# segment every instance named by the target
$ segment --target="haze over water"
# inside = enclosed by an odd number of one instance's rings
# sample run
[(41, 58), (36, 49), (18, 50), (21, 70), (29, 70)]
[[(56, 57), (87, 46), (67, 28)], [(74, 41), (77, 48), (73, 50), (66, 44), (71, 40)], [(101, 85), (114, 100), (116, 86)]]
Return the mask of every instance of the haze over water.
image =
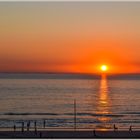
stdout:
[(64, 74), (0, 74), (0, 127), (12, 127), (15, 121), (18, 126), (21, 126), (22, 121), (26, 122), (30, 119), (32, 127), (33, 125), (33, 121), (37, 119), (37, 127), (42, 126), (42, 120), (45, 119), (47, 127), (52, 128), (56, 127), (59, 128), (74, 128), (74, 101), (76, 98), (77, 114), (77, 128), (88, 128), (109, 129), (113, 128), (113, 124), (116, 124), (119, 128), (128, 129), (130, 125), (137, 127), (139, 127), (140, 123), (139, 119), (140, 115), (139, 108), (140, 104), (139, 99), (140, 101), (140, 80), (139, 75), (114, 76), (113, 78), (104, 75), (100, 76), (92, 75), (94, 76), (86, 75), (88, 76), (82, 75), (70, 74), (72, 75)]

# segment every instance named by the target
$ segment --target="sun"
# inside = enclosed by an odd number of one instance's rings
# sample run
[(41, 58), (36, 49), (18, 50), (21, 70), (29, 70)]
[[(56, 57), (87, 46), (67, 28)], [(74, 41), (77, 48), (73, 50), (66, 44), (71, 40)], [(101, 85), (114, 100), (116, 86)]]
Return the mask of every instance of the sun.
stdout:
[(103, 71), (104, 72), (108, 70), (108, 66), (106, 65), (101, 65), (100, 67), (101, 71)]

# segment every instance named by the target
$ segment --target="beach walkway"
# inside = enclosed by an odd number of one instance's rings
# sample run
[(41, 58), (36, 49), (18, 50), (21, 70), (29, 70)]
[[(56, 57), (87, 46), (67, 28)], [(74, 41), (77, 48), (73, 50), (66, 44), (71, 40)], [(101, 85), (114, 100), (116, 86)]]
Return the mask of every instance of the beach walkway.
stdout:
[(66, 131), (59, 130), (55, 131), (36, 131), (38, 132), (32, 131), (27, 131), (23, 132), (19, 131), (13, 132), (15, 131), (0, 131), (0, 138), (140, 138), (140, 131), (135, 131), (131, 132), (127, 131), (96, 131), (96, 133), (93, 131)]

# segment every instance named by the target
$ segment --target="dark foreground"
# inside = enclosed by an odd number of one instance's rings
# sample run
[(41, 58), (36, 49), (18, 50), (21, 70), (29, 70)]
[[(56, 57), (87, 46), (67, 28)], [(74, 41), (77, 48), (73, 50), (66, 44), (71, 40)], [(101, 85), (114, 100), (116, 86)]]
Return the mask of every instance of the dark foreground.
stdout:
[(37, 131), (39, 132), (29, 131), (30, 132), (26, 131), (25, 132), (17, 131), (15, 132), (11, 131), (0, 131), (0, 138), (140, 138), (140, 131), (135, 131), (131, 132), (127, 131), (95, 131), (97, 132), (91, 131)]

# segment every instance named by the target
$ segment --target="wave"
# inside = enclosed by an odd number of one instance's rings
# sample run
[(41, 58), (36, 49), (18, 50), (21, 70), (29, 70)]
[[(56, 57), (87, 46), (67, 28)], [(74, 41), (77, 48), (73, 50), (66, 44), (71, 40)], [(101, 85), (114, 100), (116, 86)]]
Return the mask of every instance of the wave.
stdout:
[(123, 112), (120, 114), (129, 114), (136, 115), (140, 115), (140, 112)]
[[(54, 116), (63, 115), (70, 116), (74, 116), (74, 113), (66, 113), (62, 114), (54, 113), (41, 113), (37, 112), (33, 113), (25, 112), (25, 113), (11, 112), (6, 112), (8, 113), (4, 113), (0, 114), (1, 115), (43, 115)], [(98, 118), (98, 116), (113, 117), (122, 117), (126, 114), (121, 115), (123, 114), (98, 114), (94, 113), (96, 114), (92, 113), (76, 113), (77, 116), (97, 116)]]
[(0, 115), (60, 115), (56, 113), (14, 113), (10, 112), (8, 113), (4, 113)]
[[(117, 114), (103, 114), (89, 113), (77, 113), (76, 115), (79, 116), (99, 116), (112, 117), (123, 117), (125, 115)], [(73, 113), (65, 113), (65, 115), (74, 115)]]

